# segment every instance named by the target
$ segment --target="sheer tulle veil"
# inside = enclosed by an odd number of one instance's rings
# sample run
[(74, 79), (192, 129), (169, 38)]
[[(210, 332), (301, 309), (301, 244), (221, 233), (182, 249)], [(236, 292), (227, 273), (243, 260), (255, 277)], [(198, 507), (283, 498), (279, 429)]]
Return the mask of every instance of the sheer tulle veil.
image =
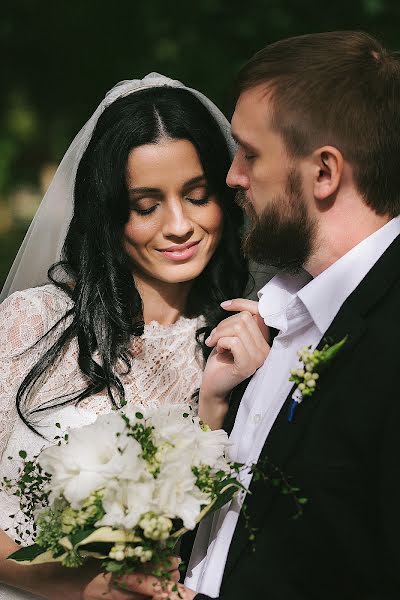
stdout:
[(174, 80), (157, 73), (151, 73), (140, 80), (126, 80), (119, 83), (108, 92), (94, 113), (74, 139), (63, 158), (27, 232), (12, 266), (0, 295), (0, 302), (14, 292), (48, 283), (47, 272), (52, 264), (60, 260), (62, 248), (73, 212), (73, 201), (75, 177), (80, 160), (90, 140), (99, 117), (106, 107), (119, 98), (144, 89), (163, 86), (186, 89), (191, 92), (205, 105), (219, 125), (232, 152), (235, 146), (230, 133), (230, 125), (221, 111), (201, 92), (185, 86), (178, 80)]

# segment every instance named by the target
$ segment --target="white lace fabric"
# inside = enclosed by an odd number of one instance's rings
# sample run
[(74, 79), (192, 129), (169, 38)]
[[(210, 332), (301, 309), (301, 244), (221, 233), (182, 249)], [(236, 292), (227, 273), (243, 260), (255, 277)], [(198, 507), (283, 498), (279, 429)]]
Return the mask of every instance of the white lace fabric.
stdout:
[[(105, 391), (88, 398), (76, 406), (72, 404), (32, 415), (30, 421), (43, 437), (31, 431), (18, 416), (16, 408), (16, 394), (22, 380), (46, 349), (52, 345), (67, 322), (57, 327), (36, 346), (32, 347), (65, 313), (71, 305), (70, 299), (60, 290), (51, 284), (14, 293), (0, 307), (0, 478), (16, 479), (21, 461), (18, 457), (19, 450), (25, 450), (30, 458), (37, 455), (43, 447), (55, 443), (54, 438), (70, 427), (79, 427), (93, 422), (98, 414), (109, 412), (113, 407)], [(191, 319), (181, 317), (174, 325), (162, 326), (156, 322), (145, 325), (144, 334), (139, 338), (132, 338), (132, 363), (130, 373), (119, 376), (125, 388), (127, 402), (139, 405), (158, 405), (162, 403), (189, 403), (197, 411), (192, 395), (200, 386), (203, 367), (202, 351), (196, 341), (196, 330), (203, 325), (203, 318)], [(87, 387), (87, 382), (77, 363), (78, 343), (72, 339), (49, 372), (36, 383), (29, 409), (46, 406), (61, 396), (68, 396)], [(14, 537), (15, 519), (12, 515), (18, 515), (18, 501), (16, 497), (3, 491), (0, 495), (0, 528), (7, 530), (10, 536)], [(13, 590), (0, 584), (0, 599), (33, 597), (21, 591)]]
[[(44, 352), (60, 334), (60, 325), (36, 346), (32, 347), (59, 319), (72, 304), (66, 294), (51, 284), (13, 294), (0, 305), (0, 458), (3, 454), (12, 431), (20, 420), (17, 414), (15, 401), (17, 391), (24, 377)], [(192, 402), (192, 395), (200, 385), (203, 363), (201, 352), (195, 338), (196, 329), (202, 325), (202, 318), (192, 319), (181, 317), (174, 325), (163, 326), (155, 322), (146, 325), (142, 338), (135, 338), (132, 347), (132, 366), (129, 374), (120, 376), (125, 389), (127, 401), (137, 404), (148, 404)], [(58, 361), (45, 376), (36, 384), (29, 409), (47, 405), (62, 396), (68, 396), (87, 387), (87, 380), (77, 364), (78, 347), (76, 340), (72, 340), (64, 350)], [(79, 406), (95, 414), (108, 412), (112, 407), (105, 390), (81, 402)]]

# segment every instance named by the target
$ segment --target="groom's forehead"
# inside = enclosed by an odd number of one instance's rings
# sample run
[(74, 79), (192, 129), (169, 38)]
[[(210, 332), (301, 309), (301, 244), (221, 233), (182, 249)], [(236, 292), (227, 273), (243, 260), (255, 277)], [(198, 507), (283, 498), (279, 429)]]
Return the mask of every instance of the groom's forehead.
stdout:
[(263, 128), (268, 125), (271, 112), (271, 102), (269, 95), (264, 86), (259, 86), (256, 88), (252, 88), (241, 93), (236, 104), (234, 113), (231, 122), (232, 133), (235, 138), (241, 138), (246, 130)]
[(235, 119), (254, 117), (268, 118), (268, 116), (272, 109), (272, 102), (270, 89), (266, 85), (262, 84), (244, 91), (239, 96), (237, 100), (233, 117), (232, 124)]

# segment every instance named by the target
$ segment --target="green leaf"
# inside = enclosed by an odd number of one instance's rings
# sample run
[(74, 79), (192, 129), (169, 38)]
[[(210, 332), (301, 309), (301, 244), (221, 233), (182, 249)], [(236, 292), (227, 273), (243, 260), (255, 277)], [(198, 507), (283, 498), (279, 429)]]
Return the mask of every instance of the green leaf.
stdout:
[(345, 336), (343, 339), (329, 348), (326, 349), (325, 354), (325, 361), (328, 362), (332, 360), (346, 342), (349, 336)]
[(70, 536), (69, 538), (73, 546), (74, 547), (75, 547), (88, 537), (97, 530), (94, 528), (95, 527), (80, 531)]
[(221, 508), (230, 501), (231, 501), (236, 492), (241, 489), (246, 491), (246, 488), (239, 482), (235, 479), (231, 479), (226, 481), (221, 492), (214, 502), (209, 508), (208, 512), (212, 513)]
[(75, 549), (78, 545), (81, 549), (85, 545), (99, 542), (104, 543), (121, 543), (143, 541), (140, 537), (136, 535), (132, 532), (120, 529), (116, 529), (106, 526), (104, 527), (87, 529), (70, 536), (69, 539)]
[(11, 554), (8, 558), (17, 561), (30, 561), (32, 560), (41, 554), (43, 554), (43, 548), (42, 548), (36, 544), (29, 546), (23, 547)]
[(107, 562), (106, 567), (107, 572), (116, 573), (121, 572), (124, 567), (125, 566), (121, 563), (113, 562), (109, 561), (111, 562)]
[(27, 457), (27, 452), (23, 450), (21, 450), (19, 451), (19, 455), (22, 459), (26, 459)]

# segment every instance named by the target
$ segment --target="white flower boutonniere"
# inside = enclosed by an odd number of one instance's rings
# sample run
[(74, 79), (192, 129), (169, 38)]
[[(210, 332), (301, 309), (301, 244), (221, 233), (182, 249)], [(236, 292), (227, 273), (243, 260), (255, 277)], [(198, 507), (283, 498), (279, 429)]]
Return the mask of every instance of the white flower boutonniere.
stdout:
[(292, 422), (297, 405), (301, 403), (304, 397), (311, 396), (317, 388), (317, 382), (320, 376), (320, 372), (329, 364), (340, 350), (347, 340), (347, 336), (339, 342), (331, 346), (327, 344), (320, 350), (311, 351), (311, 346), (301, 348), (298, 352), (299, 359), (303, 363), (303, 367), (291, 369), (289, 381), (294, 381), (297, 385), (296, 389), (292, 396), (292, 400), (289, 411), (289, 422)]

